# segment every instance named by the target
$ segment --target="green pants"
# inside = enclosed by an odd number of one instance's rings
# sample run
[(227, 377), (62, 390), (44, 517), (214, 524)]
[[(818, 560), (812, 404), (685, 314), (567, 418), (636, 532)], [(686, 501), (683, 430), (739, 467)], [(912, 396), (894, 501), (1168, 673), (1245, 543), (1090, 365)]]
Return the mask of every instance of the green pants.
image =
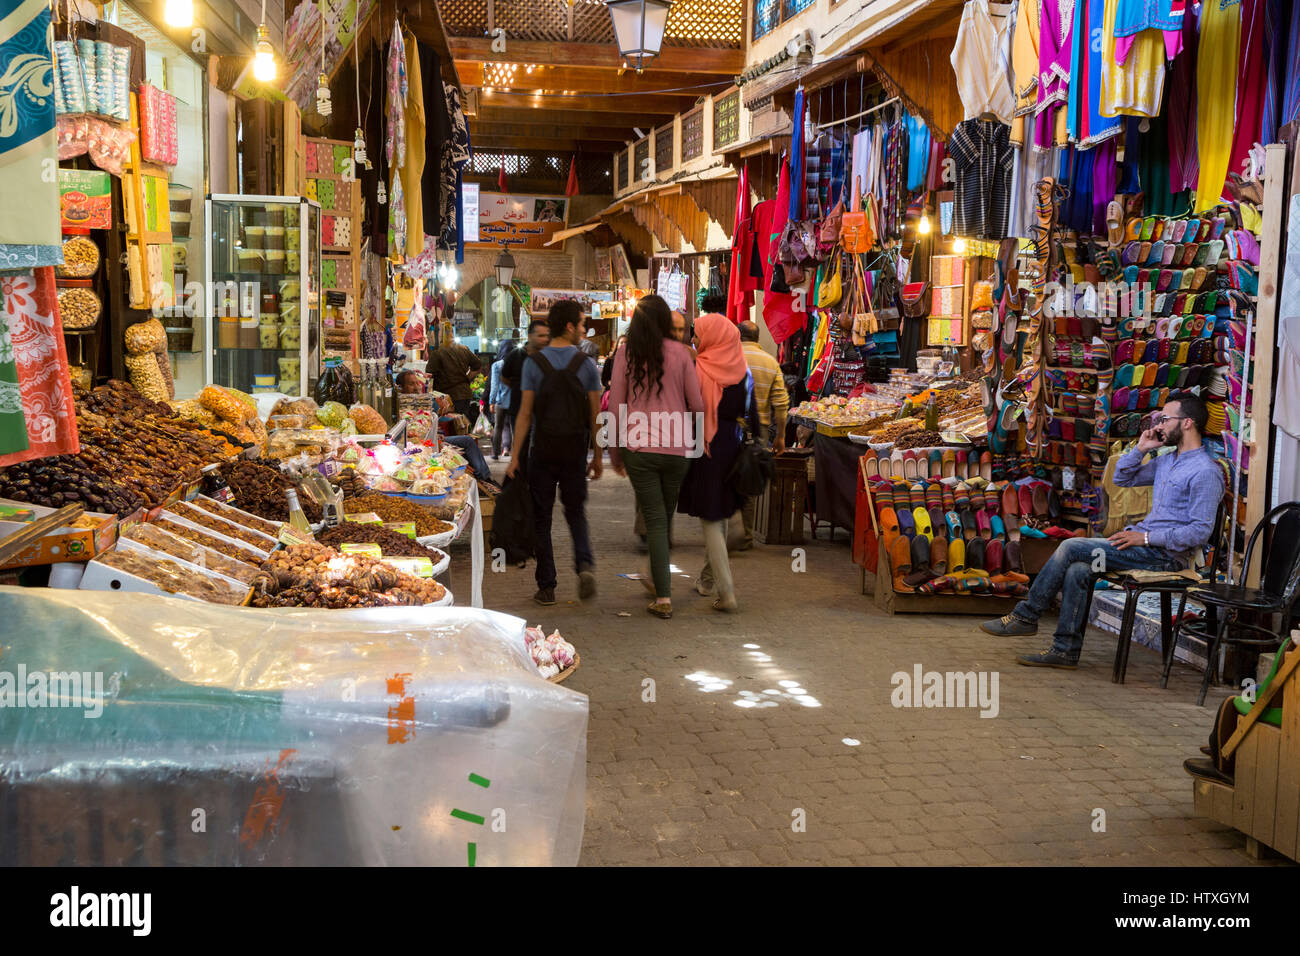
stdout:
[(689, 461), (684, 456), (624, 450), (622, 456), (629, 479), (635, 492), (637, 503), (644, 517), (652, 572), (657, 598), (671, 597), (670, 570), (669, 521), (676, 509), (680, 488), (689, 467)]

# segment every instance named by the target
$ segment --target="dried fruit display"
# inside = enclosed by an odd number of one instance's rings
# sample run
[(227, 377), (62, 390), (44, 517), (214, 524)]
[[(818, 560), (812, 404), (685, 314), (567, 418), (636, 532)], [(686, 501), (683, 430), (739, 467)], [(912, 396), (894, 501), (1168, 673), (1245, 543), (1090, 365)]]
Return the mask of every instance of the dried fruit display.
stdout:
[(136, 511), (146, 503), (144, 497), (134, 490), (97, 474), (78, 456), (55, 456), (16, 464), (0, 470), (0, 497), (22, 502), (57, 508), (68, 504), (81, 503), (90, 511), (124, 517)]
[(79, 330), (95, 327), (102, 311), (102, 303), (99, 297), (92, 289), (77, 287), (59, 289), (57, 297), (59, 306), (61, 323), (65, 329)]
[(360, 555), (342, 555), (330, 548), (315, 544), (296, 545), (271, 555), (261, 567), (273, 576), (280, 590), (275, 594), (260, 595), (254, 598), (254, 607), (298, 606), (315, 607), (363, 607), (430, 604), (442, 600), (446, 593), (441, 585), (400, 572), (383, 562)]
[(276, 546), (276, 540), (261, 533), (195, 507), (186, 502), (177, 501), (167, 507), (163, 513), (173, 513), (191, 522), (202, 526), (218, 534), (233, 538), (253, 546), (266, 553), (270, 553)]
[(64, 264), (56, 267), (56, 276), (60, 278), (85, 278), (93, 275), (98, 268), (100, 260), (100, 252), (94, 241), (84, 236), (73, 236), (64, 240), (62, 245), (63, 249)]
[(193, 506), (261, 532), (272, 537), (278, 537), (282, 523), (267, 520), (210, 498), (200, 496), (188, 503)]
[(454, 525), (449, 522), (436, 518), (429, 509), (406, 500), (372, 492), (344, 500), (344, 511), (348, 514), (362, 514), (372, 512), (386, 521), (395, 522), (415, 522), (418, 535), (422, 537), (454, 530)]
[(247, 589), (222, 580), (194, 572), (173, 561), (152, 557), (141, 552), (130, 550), (113, 550), (96, 557), (97, 562), (146, 580), (165, 592), (184, 594), (207, 602), (234, 605), (243, 604), (248, 595)]
[[(221, 472), (231, 489), (233, 497), (232, 504), (243, 510), (272, 521), (287, 521), (289, 516), (286, 490), (293, 487), (293, 483), (276, 469), (245, 459), (241, 459), (222, 465)], [(321, 514), (319, 506), (307, 496), (299, 495), (300, 501), (307, 516), (313, 522), (320, 520)]]
[(351, 407), (349, 414), (359, 434), (373, 434), (384, 435), (388, 430), (388, 424), (381, 414), (369, 405), (358, 404)]
[(231, 542), (222, 540), (201, 530), (184, 525), (160, 515), (154, 523), (159, 527), (173, 534), (211, 549), (230, 558), (258, 568), (264, 559), (264, 554), (243, 548)]
[(232, 558), (197, 543), (187, 541), (153, 523), (128, 525), (121, 532), (122, 538), (140, 543), (154, 550), (169, 554), (179, 559), (214, 571), (262, 590), (275, 583), (269, 574), (247, 563)]
[(436, 567), (446, 556), (443, 552), (425, 546), (405, 535), (375, 524), (345, 521), (339, 526), (321, 531), (316, 537), (318, 542), (336, 548), (343, 543), (369, 543), (379, 545), (385, 557), (425, 557), (430, 559)]

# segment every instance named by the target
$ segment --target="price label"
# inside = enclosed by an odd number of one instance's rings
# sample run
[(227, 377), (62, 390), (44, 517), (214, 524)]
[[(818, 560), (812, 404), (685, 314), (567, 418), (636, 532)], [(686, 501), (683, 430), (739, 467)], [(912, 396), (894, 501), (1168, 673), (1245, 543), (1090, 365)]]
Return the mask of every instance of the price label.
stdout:
[(431, 559), (422, 557), (390, 557), (382, 560), (397, 570), (419, 578), (428, 579), (433, 578), (433, 565)]
[(373, 524), (383, 524), (382, 519), (375, 513), (364, 513), (350, 514), (346, 516), (346, 520), (350, 522)]
[(340, 545), (339, 549), (341, 553), (361, 555), (381, 560), (383, 556), (381, 547), (377, 544), (371, 543), (345, 543)]
[(414, 522), (388, 522), (383, 524), (383, 527), (413, 539), (417, 537), (417, 529)]
[(287, 547), (305, 544), (314, 543), (314, 536), (309, 533), (296, 529), (286, 523), (282, 525), (278, 535), (279, 542)]

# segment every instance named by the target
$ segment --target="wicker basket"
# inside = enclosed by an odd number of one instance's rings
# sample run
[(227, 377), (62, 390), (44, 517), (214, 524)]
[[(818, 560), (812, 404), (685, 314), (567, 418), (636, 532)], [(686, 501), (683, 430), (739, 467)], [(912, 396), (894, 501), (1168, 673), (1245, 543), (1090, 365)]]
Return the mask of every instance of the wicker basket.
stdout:
[(564, 681), (574, 673), (579, 666), (581, 662), (580, 654), (575, 651), (574, 660), (573, 664), (548, 679), (552, 683), (560, 683)]

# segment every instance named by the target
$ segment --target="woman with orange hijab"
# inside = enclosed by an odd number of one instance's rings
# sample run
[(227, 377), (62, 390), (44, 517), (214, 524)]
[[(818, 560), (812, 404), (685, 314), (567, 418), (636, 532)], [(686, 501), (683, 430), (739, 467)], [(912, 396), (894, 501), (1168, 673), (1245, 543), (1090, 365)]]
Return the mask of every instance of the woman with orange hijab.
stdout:
[(752, 434), (757, 432), (757, 420), (750, 394), (752, 380), (742, 351), (738, 327), (723, 315), (710, 312), (695, 319), (693, 342), (696, 352), (696, 369), (704, 404), (704, 433), (696, 438), (702, 443), (704, 454), (692, 460), (679, 497), (678, 512), (700, 518), (706, 544), (707, 559), (696, 586), (699, 593), (708, 596), (717, 590), (716, 611), (735, 612), (737, 605), (726, 547), (727, 520), (743, 507), (744, 499), (734, 491), (727, 479), (741, 447), (740, 419), (748, 418)]

